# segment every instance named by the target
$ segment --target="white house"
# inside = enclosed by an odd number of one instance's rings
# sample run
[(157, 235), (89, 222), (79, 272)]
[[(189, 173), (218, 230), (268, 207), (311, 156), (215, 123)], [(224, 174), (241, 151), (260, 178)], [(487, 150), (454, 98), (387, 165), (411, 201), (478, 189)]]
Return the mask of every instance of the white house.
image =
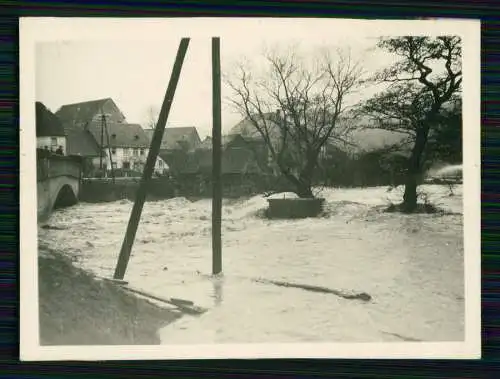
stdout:
[[(103, 168), (111, 169), (111, 161), (114, 168), (142, 172), (149, 151), (150, 141), (140, 125), (127, 123), (124, 115), (114, 101), (110, 98), (100, 99), (64, 105), (56, 113), (57, 117), (62, 120), (69, 137), (69, 150), (73, 153), (87, 157), (94, 169), (100, 170), (102, 161)], [(158, 156), (155, 167), (155, 173), (162, 174), (169, 166)]]
[[(101, 123), (103, 122), (90, 122), (87, 126), (88, 131), (92, 134), (100, 146), (102, 139), (103, 155), (103, 161), (109, 171), (112, 163), (114, 168), (142, 172), (144, 168), (149, 151), (150, 142), (146, 134), (140, 125), (134, 124), (111, 122)], [(162, 174), (169, 169), (167, 164), (158, 156), (155, 166), (155, 173)]]

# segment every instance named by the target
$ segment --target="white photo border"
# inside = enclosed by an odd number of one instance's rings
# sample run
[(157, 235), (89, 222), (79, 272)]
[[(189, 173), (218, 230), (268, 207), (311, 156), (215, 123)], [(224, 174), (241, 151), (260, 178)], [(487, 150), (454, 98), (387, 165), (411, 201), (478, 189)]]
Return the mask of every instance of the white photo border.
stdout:
[[(68, 360), (114, 360), (268, 358), (425, 358), (468, 359), (481, 357), (481, 311), (480, 182), (480, 21), (451, 19), (417, 20), (389, 20), (241, 18), (125, 19), (113, 18), (20, 18), (19, 34), (20, 41), (19, 77), (20, 81), (20, 358), (27, 361)], [(255, 344), (179, 345), (138, 346), (39, 346), (37, 244), (36, 181), (35, 90), (35, 43), (60, 41), (63, 35), (65, 40), (135, 40), (162, 41), (167, 34), (169, 40), (178, 40), (182, 37), (201, 38), (220, 36), (222, 45), (224, 31), (228, 28), (234, 33), (242, 33), (242, 39), (254, 28), (293, 29), (302, 23), (311, 23), (319, 30), (326, 28), (333, 30), (365, 31), (377, 35), (458, 35), (462, 37), (463, 65), (463, 157), (464, 193), (463, 202), (464, 224), (465, 314), (465, 338), (464, 342), (440, 343), (435, 342), (383, 343), (331, 343)]]

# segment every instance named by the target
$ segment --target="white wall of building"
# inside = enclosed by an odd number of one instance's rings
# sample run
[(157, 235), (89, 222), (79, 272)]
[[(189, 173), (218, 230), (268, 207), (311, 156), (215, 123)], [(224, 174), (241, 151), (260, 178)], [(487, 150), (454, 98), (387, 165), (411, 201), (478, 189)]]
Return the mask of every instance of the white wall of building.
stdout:
[[(128, 164), (130, 169), (142, 172), (149, 152), (149, 148), (111, 148), (111, 155), (114, 168), (119, 169), (125, 168), (124, 165)], [(158, 156), (155, 166), (155, 172), (162, 173), (164, 169), (168, 169), (168, 165)], [(106, 149), (104, 160), (105, 160), (107, 169), (111, 170), (111, 163), (109, 159), (109, 149)]]
[(64, 156), (65, 154), (66, 156), (66, 137), (62, 136), (53, 137), (49, 136), (44, 136), (42, 137), (37, 137), (37, 148), (44, 149), (46, 147), (51, 151), (55, 152), (58, 148), (60, 146), (62, 146)]

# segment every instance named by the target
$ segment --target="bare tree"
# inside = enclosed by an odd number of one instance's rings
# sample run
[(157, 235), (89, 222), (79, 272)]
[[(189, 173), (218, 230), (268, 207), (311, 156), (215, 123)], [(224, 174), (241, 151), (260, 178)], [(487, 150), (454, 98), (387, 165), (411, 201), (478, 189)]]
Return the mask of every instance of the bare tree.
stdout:
[(410, 36), (394, 38), (382, 38), (377, 45), (400, 58), (396, 63), (375, 75), (375, 81), (389, 84), (388, 88), (367, 101), (359, 110), (361, 114), (368, 116), (370, 127), (406, 134), (411, 147), (411, 152), (408, 161), (403, 202), (400, 207), (403, 212), (414, 212), (417, 207), (417, 188), (423, 169), (429, 137), (442, 123), (443, 114), (446, 109), (458, 104), (462, 80), (461, 57), (461, 42), (459, 37), (445, 36), (435, 38)]
[(229, 100), (254, 128), (264, 141), (274, 162), (281, 173), (295, 188), (299, 197), (313, 197), (312, 182), (314, 172), (318, 166), (318, 159), (326, 143), (335, 139), (342, 140), (350, 126), (348, 122), (342, 122), (347, 109), (346, 100), (347, 96), (354, 91), (359, 82), (362, 73), (358, 64), (352, 61), (350, 56), (338, 50), (334, 56), (324, 54), (313, 58), (310, 64), (302, 57), (291, 51), (284, 53), (272, 52), (264, 54), (265, 70), (254, 78), (253, 71), (240, 65), (236, 76), (225, 80), (234, 93)]
[(159, 113), (160, 113), (157, 107), (153, 106), (151, 106), (147, 108), (146, 113), (146, 124), (147, 128), (151, 129), (155, 129), (157, 121), (158, 121)]

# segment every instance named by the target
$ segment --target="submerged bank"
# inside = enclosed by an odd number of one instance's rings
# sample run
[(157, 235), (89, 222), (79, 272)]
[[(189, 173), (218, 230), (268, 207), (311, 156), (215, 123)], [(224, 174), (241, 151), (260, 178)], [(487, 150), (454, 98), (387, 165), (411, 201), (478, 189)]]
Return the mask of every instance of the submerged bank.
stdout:
[(157, 331), (182, 316), (178, 311), (162, 307), (128, 293), (111, 283), (101, 280), (84, 270), (74, 266), (69, 258), (44, 246), (40, 246), (38, 266), (39, 270), (39, 301), (40, 345), (151, 345), (161, 343)]

